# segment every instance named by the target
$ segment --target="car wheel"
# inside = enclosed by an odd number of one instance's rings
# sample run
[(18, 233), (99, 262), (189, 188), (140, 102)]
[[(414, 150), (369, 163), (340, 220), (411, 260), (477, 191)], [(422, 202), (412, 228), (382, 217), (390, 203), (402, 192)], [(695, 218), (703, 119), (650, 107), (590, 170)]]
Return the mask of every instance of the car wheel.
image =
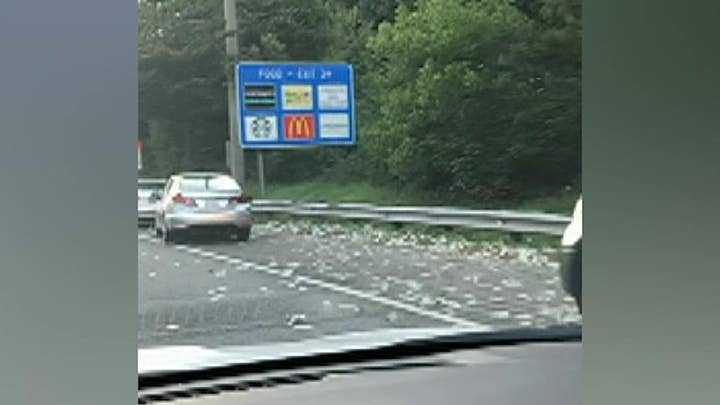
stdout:
[(238, 240), (245, 242), (249, 241), (250, 237), (251, 229), (249, 228), (242, 228), (237, 231), (237, 236)]
[(158, 238), (161, 238), (163, 235), (163, 231), (161, 225), (162, 223), (158, 215), (153, 220), (153, 231), (154, 235)]
[(175, 230), (171, 232), (172, 240), (172, 242), (177, 244), (181, 243), (185, 243), (188, 236), (188, 235), (185, 234), (178, 230)]
[(162, 231), (162, 239), (164, 243), (171, 243), (175, 242), (176, 239), (175, 232), (170, 229), (167, 228), (167, 226), (163, 226)]

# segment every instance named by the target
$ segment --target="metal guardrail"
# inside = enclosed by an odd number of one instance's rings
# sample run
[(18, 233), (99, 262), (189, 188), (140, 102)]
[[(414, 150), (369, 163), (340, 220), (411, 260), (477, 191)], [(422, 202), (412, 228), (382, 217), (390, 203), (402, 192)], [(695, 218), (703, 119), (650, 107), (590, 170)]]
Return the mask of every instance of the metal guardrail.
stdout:
[(288, 200), (255, 200), (252, 204), (252, 212), (264, 213), (287, 214), (296, 216), (319, 217), (358, 220), (366, 220), (393, 223), (407, 223), (437, 226), (445, 226), (516, 233), (538, 233), (558, 236), (562, 235), (566, 226), (570, 223), (571, 217), (557, 214), (535, 213), (499, 210), (475, 210), (446, 207), (381, 206), (377, 206), (370, 204), (357, 204), (298, 203)]

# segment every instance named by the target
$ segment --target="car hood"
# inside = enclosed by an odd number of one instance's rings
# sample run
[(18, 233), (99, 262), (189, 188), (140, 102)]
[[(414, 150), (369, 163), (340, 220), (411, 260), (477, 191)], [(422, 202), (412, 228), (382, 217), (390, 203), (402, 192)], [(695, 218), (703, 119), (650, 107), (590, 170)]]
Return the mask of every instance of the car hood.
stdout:
[(339, 353), (348, 351), (373, 349), (418, 339), (427, 339), (454, 335), (471, 332), (487, 332), (487, 329), (467, 328), (400, 328), (361, 332), (354, 332), (299, 341), (256, 345), (211, 347), (187, 345), (154, 347), (138, 349), (138, 373), (140, 377), (159, 374), (192, 371), (234, 365), (250, 364), (265, 361), (279, 360), (296, 357), (302, 357), (325, 354)]

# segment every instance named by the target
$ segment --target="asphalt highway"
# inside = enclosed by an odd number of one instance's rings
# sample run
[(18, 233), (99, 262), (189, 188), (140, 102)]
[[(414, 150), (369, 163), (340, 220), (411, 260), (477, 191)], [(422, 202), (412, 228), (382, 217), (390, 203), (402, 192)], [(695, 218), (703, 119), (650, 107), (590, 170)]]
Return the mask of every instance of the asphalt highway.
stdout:
[(181, 244), (165, 244), (145, 229), (138, 229), (139, 330), (138, 347), (177, 345), (247, 345), (299, 340), (324, 335), (398, 327), (443, 327), (454, 326), (496, 329), (523, 326), (538, 326), (581, 321), (571, 298), (562, 291), (556, 264), (546, 256), (530, 250), (467, 245), (447, 240), (419, 239), (411, 235), (386, 235), (376, 229), (346, 230), (343, 226), (269, 222), (255, 225), (249, 242), (196, 240)]

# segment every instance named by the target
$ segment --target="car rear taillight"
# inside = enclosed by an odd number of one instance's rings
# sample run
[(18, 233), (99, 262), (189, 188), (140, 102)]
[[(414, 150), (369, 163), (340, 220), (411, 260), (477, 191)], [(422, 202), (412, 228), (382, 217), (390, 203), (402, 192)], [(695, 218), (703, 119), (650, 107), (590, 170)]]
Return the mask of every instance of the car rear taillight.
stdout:
[(176, 194), (172, 199), (173, 203), (178, 204), (180, 204), (190, 206), (197, 206), (196, 202), (193, 198), (185, 197), (180, 194)]
[(250, 203), (253, 199), (253, 197), (244, 193), (239, 196), (240, 197), (235, 197), (231, 199), (231, 201), (239, 203)]

